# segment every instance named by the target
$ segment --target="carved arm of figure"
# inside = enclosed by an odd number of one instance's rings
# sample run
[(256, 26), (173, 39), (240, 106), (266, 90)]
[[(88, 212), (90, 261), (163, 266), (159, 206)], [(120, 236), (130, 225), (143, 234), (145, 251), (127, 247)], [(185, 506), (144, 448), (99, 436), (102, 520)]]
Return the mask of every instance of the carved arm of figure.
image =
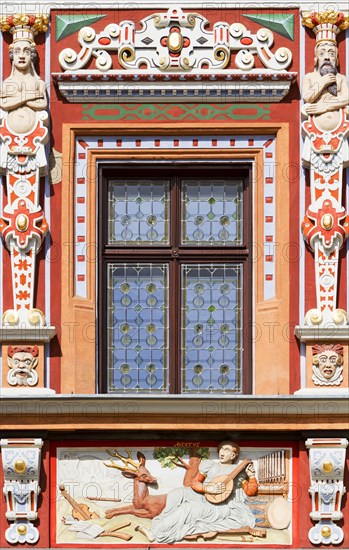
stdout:
[[(340, 74), (327, 74), (313, 80), (309, 74), (305, 76), (303, 88), (303, 98), (306, 103), (302, 109), (305, 114), (310, 115), (317, 115), (332, 111), (336, 111), (347, 106), (349, 103), (349, 88), (345, 77)], [(337, 95), (335, 96), (326, 92), (326, 88), (334, 83), (337, 87)]]
[(302, 96), (305, 103), (314, 103), (318, 100), (322, 93), (326, 90), (329, 85), (336, 83), (336, 75), (332, 74), (328, 74), (321, 76), (315, 73), (307, 73), (304, 78), (302, 90)]
[(18, 83), (12, 80), (4, 81), (3, 89), (0, 93), (0, 107), (5, 111), (10, 111), (22, 106), (25, 105), (34, 110), (43, 110), (47, 107), (46, 84), (41, 80), (35, 81), (35, 89), (27, 89), (26, 82), (22, 82), (18, 87)]
[(247, 496), (255, 496), (258, 492), (258, 483), (257, 481), (254, 467), (252, 463), (251, 463), (247, 466), (245, 471), (248, 477), (248, 480), (243, 480), (242, 483), (242, 487), (244, 491)]
[[(196, 476), (191, 485), (191, 488), (195, 491), (202, 494), (222, 494), (225, 490), (225, 483), (216, 483), (210, 482), (205, 484), (206, 475), (200, 472)], [(257, 480), (255, 476), (255, 471), (252, 463), (246, 467), (245, 471), (249, 480), (242, 480), (242, 487), (244, 491), (247, 496), (253, 496), (257, 494), (258, 490), (258, 484)]]

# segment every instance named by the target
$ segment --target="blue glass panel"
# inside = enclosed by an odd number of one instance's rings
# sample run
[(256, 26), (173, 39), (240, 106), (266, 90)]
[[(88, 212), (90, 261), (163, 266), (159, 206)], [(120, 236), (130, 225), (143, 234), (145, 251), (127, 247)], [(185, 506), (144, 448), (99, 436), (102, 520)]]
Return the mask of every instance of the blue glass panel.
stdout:
[(108, 264), (108, 353), (109, 391), (140, 392), (166, 392), (168, 388), (168, 266), (164, 264)]
[(136, 180), (114, 180), (109, 182), (108, 193), (108, 244), (129, 245), (163, 245), (169, 243), (169, 190), (170, 186), (168, 181)]
[(182, 354), (182, 392), (231, 392), (238, 393), (242, 391), (241, 365), (242, 361), (242, 329), (241, 325), (242, 307), (242, 264), (191, 264), (182, 266), (182, 336), (181, 340)]
[(182, 244), (201, 246), (214, 245), (212, 246), (237, 245), (242, 244), (243, 233), (242, 202), (243, 182), (239, 180), (228, 180), (217, 179), (213, 180), (182, 180), (182, 207), (181, 240)]

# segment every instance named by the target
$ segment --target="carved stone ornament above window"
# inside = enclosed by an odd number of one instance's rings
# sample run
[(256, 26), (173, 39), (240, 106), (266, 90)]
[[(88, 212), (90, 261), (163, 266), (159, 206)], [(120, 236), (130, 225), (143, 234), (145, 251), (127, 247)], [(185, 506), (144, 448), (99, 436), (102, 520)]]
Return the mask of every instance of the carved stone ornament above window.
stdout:
[[(79, 53), (68, 47), (60, 52), (59, 61), (64, 73), (54, 73), (53, 78), (63, 96), (71, 102), (84, 102), (88, 99), (98, 102), (133, 101), (138, 97), (143, 98), (190, 101), (197, 99), (208, 98), (212, 101), (230, 100), (248, 102), (280, 102), (287, 94), (297, 74), (286, 70), (292, 62), (291, 50), (283, 47), (270, 51), (275, 38), (269, 29), (261, 28), (254, 35), (240, 23), (216, 22), (212, 31), (205, 30), (209, 21), (198, 13), (185, 13), (179, 7), (170, 9), (166, 12), (154, 14), (141, 20), (141, 30), (136, 30), (136, 23), (128, 20), (107, 25), (98, 35), (92, 27), (84, 27), (79, 31), (78, 39), (81, 49)], [(257, 58), (264, 68), (254, 68)], [(233, 64), (235, 69), (226, 69)], [(92, 56), (97, 59), (91, 64)]]

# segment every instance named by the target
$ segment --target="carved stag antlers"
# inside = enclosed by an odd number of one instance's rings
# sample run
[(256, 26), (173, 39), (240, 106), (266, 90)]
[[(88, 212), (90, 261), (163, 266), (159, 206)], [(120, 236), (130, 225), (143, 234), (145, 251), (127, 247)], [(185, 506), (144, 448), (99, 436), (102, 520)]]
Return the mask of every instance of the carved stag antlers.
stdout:
[(144, 454), (139, 451), (137, 453), (138, 463), (132, 459), (131, 451), (126, 450), (127, 456), (122, 455), (115, 449), (107, 449), (106, 452), (112, 457), (119, 459), (124, 465), (117, 464), (111, 457), (109, 464), (104, 461), (104, 465), (108, 467), (113, 468), (120, 470), (125, 477), (135, 477), (139, 472), (140, 468), (145, 466), (146, 460)]

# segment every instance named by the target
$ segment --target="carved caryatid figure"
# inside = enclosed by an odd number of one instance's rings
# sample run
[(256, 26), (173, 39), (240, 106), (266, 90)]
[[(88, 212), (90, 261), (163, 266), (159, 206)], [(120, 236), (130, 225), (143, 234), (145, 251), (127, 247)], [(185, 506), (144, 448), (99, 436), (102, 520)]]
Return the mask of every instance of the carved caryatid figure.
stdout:
[(36, 369), (38, 362), (38, 347), (36, 346), (9, 346), (8, 351), (8, 362), (9, 370), (7, 379), (9, 384), (12, 386), (35, 386), (38, 381), (38, 375), (35, 369)]
[(19, 15), (0, 19), (0, 27), (2, 31), (10, 31), (13, 36), (13, 42), (9, 48), (9, 54), (12, 65), (10, 76), (3, 81), (0, 94), (0, 168), (5, 174), (8, 200), (0, 219), (0, 231), (11, 255), (13, 298), (13, 308), (6, 311), (3, 316), (3, 326), (37, 327), (45, 325), (44, 313), (34, 308), (35, 268), (35, 257), (40, 248), (48, 226), (39, 203), (39, 192), (40, 176), (46, 172), (47, 166), (45, 147), (47, 140), (47, 120), (48, 122), (46, 87), (35, 71), (34, 65), (37, 55), (34, 38), (37, 32), (47, 30), (47, 20), (42, 16)]
[(343, 346), (338, 344), (332, 344), (326, 345), (316, 345), (312, 347), (313, 355), (313, 374), (312, 379), (315, 385), (326, 386), (340, 385), (343, 379), (342, 373), (343, 369)]
[(35, 128), (37, 124), (37, 120), (35, 112), (45, 110), (47, 106), (46, 89), (45, 83), (40, 79), (35, 70), (34, 65), (37, 55), (36, 44), (28, 40), (19, 39), (9, 46), (9, 56), (12, 63), (12, 69), (11, 74), (3, 83), (0, 95), (0, 106), (3, 111), (7, 112), (7, 120), (8, 126), (15, 134), (26, 134)]
[(306, 102), (303, 108), (303, 112), (307, 115), (314, 115), (317, 127), (324, 131), (331, 131), (336, 129), (340, 122), (341, 114), (340, 109), (349, 105), (349, 92), (346, 77), (338, 72), (338, 49), (335, 43), (326, 41), (320, 41), (315, 48), (315, 69), (313, 72), (306, 74), (303, 83), (303, 100)]
[(313, 29), (316, 35), (315, 58), (315, 67), (313, 71), (305, 75), (303, 87), (303, 98), (305, 102), (302, 111), (304, 117), (303, 130), (305, 139), (302, 155), (303, 165), (310, 170), (310, 180), (311, 202), (307, 210), (302, 226), (303, 236), (314, 253), (315, 259), (316, 287), (316, 308), (309, 310), (304, 318), (307, 325), (328, 326), (339, 326), (347, 324), (348, 319), (346, 311), (337, 308), (337, 291), (339, 252), (349, 233), (349, 218), (342, 204), (342, 169), (349, 163), (349, 150), (348, 146), (349, 124), (347, 117), (347, 107), (349, 103), (349, 91), (346, 77), (338, 71), (338, 52), (336, 37), (339, 32), (349, 27), (349, 19), (341, 13), (324, 12), (316, 14), (311, 14), (303, 19), (303, 23)]

